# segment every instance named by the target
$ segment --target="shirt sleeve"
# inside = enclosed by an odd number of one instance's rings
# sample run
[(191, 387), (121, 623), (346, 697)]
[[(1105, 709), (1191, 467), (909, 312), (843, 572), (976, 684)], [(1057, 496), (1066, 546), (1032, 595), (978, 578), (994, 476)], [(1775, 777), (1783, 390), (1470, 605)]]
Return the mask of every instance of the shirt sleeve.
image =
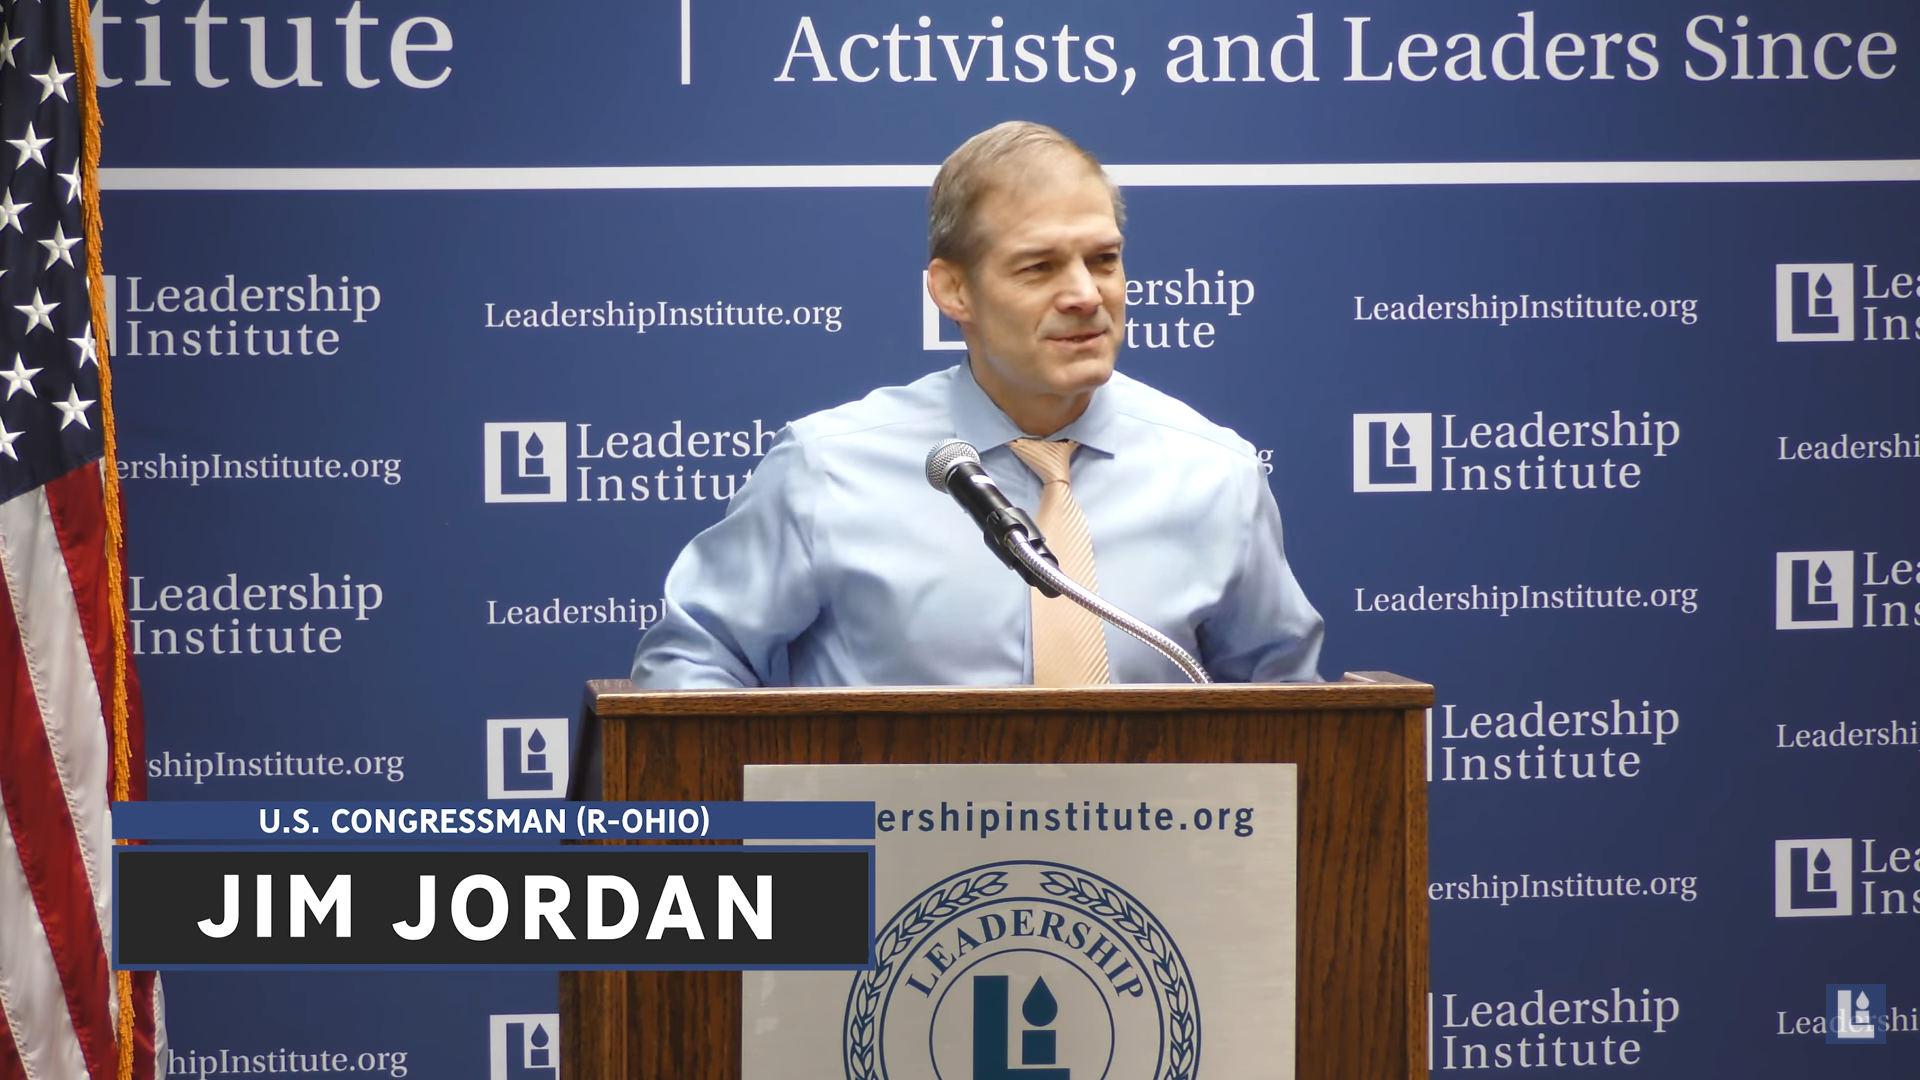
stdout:
[(1252, 463), (1243, 506), (1247, 516), (1246, 541), (1219, 606), (1201, 623), (1198, 634), (1203, 663), (1216, 680), (1235, 682), (1321, 681), (1317, 666), (1324, 632), (1324, 620), (1304, 595), (1286, 559), (1279, 508), (1261, 468)]
[(633, 661), (632, 680), (644, 689), (720, 689), (785, 684), (788, 680), (787, 645), (815, 622), (822, 609), (814, 558), (808, 504), (812, 482), (804, 445), (788, 426), (731, 501), (723, 519), (694, 538), (677, 558), (666, 579), (663, 617), (642, 636)]

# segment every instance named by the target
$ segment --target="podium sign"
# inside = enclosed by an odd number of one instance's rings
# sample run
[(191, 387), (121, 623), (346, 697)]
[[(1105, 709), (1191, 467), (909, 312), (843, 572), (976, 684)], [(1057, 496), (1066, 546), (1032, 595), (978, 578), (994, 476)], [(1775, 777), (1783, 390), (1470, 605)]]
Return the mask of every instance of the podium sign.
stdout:
[(1290, 1080), (1294, 1075), (1298, 770), (1294, 764), (1236, 764), (747, 765), (743, 793), (752, 800), (872, 800), (876, 805), (876, 967), (862, 972), (748, 972), (743, 985), (742, 1080), (1189, 1080), (1201, 1074), (1261, 1080)]

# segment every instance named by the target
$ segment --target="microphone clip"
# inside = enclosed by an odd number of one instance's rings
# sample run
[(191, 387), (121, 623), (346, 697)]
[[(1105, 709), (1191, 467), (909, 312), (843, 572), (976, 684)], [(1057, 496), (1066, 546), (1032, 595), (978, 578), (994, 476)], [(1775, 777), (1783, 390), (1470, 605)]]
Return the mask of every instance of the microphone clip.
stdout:
[(1049, 550), (1044, 537), (1029, 514), (1017, 505), (994, 510), (982, 535), (987, 546), (1006, 565), (1047, 598), (1057, 597), (1062, 594), (1052, 584), (1015, 555), (1015, 534), (1039, 556), (1058, 569), (1058, 558)]

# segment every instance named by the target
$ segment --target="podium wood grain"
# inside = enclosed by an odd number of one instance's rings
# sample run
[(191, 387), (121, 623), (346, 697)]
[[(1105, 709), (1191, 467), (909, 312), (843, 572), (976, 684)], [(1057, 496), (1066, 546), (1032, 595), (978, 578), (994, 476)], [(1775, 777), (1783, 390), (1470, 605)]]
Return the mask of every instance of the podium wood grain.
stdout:
[[(1359, 673), (1333, 684), (1189, 687), (836, 689), (642, 693), (623, 680), (589, 682), (575, 795), (613, 800), (740, 799), (743, 765), (765, 763), (1080, 763), (1291, 762), (1299, 765), (1296, 1076), (1303, 1080), (1426, 1078), (1427, 958), (1424, 709), (1432, 704), (1433, 687), (1382, 673)], [(734, 973), (567, 972), (560, 976), (564, 1071), (569, 1080), (735, 1078), (740, 1076), (741, 975)]]

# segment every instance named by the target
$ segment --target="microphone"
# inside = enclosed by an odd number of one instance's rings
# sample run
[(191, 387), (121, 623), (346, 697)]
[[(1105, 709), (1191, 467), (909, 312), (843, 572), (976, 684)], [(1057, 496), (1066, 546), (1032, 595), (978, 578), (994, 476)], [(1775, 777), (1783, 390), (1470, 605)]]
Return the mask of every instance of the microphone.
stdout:
[(978, 450), (960, 439), (949, 439), (931, 448), (925, 463), (927, 480), (934, 489), (951, 495), (981, 528), (986, 545), (1005, 564), (1048, 598), (1059, 596), (1059, 589), (1015, 555), (1017, 543), (1023, 543), (1056, 568), (1059, 562), (1047, 548), (1044, 537), (1030, 516), (1005, 498), (982, 467)]
[(1171, 638), (1092, 593), (1061, 570), (1031, 517), (1004, 497), (981, 466), (978, 450), (960, 439), (949, 439), (933, 447), (926, 460), (926, 476), (931, 486), (954, 497), (980, 527), (989, 549), (1048, 599), (1062, 595), (1166, 656), (1196, 684), (1213, 681), (1199, 662)]

